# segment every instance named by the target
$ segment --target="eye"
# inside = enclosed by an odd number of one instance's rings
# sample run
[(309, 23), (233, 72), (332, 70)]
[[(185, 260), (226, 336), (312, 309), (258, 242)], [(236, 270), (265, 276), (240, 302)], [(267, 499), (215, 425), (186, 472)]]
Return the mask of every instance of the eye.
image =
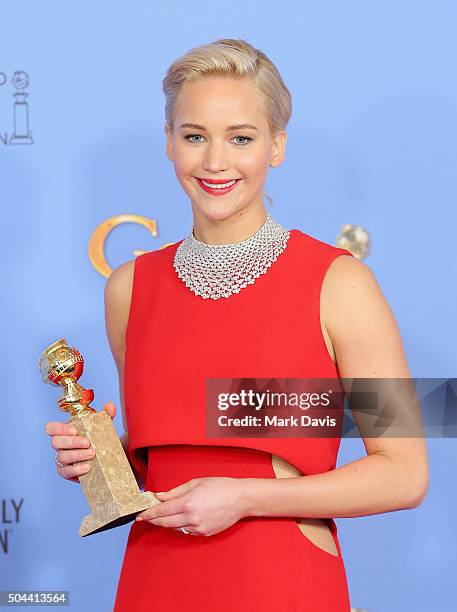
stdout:
[(200, 135), (196, 134), (191, 134), (186, 136), (185, 135), (185, 140), (186, 140), (192, 143), (198, 144), (198, 141), (189, 140), (196, 137), (200, 137)]
[[(185, 135), (185, 140), (194, 144), (198, 144), (202, 141), (198, 140), (193, 140), (191, 139), (197, 138), (201, 138), (201, 135), (197, 134), (191, 134), (186, 136)], [(248, 142), (254, 140), (250, 137), (240, 136), (235, 136), (234, 139), (241, 139), (245, 142), (239, 142), (236, 144), (240, 145), (244, 146), (244, 145), (248, 144)]]
[(243, 136), (237, 136), (234, 138), (240, 138), (246, 142), (242, 143), (237, 143), (243, 145), (249, 144), (247, 143), (252, 140), (253, 140), (252, 138)]

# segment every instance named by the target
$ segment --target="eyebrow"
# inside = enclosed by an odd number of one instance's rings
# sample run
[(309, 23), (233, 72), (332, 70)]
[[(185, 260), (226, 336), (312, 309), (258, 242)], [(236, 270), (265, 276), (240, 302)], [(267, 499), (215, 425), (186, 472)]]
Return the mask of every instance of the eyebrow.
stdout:
[[(226, 128), (226, 132), (227, 131), (246, 129), (250, 129), (258, 131), (258, 128), (250, 124), (240, 124), (236, 125), (233, 125)], [(185, 124), (181, 124), (180, 128), (191, 128), (200, 130), (205, 131), (207, 131), (205, 127), (201, 125), (193, 123), (183, 123)]]

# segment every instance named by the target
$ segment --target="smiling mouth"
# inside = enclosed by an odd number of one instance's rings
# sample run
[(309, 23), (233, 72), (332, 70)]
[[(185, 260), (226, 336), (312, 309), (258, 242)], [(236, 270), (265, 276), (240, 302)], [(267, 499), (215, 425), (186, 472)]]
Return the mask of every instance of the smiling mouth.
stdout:
[(205, 192), (210, 193), (214, 195), (222, 195), (230, 191), (239, 183), (241, 179), (234, 179), (230, 180), (220, 179), (212, 179), (208, 180), (197, 177), (195, 177), (197, 181), (200, 186)]

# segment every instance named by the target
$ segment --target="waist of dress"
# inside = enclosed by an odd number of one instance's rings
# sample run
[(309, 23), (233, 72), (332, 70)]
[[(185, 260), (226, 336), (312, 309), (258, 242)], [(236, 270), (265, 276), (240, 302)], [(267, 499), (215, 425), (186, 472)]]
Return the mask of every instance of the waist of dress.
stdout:
[(145, 490), (160, 491), (167, 490), (194, 478), (212, 477), (255, 478), (275, 478), (270, 452), (241, 447), (178, 444), (172, 445), (152, 446), (148, 448), (148, 457), (147, 476), (145, 484)]

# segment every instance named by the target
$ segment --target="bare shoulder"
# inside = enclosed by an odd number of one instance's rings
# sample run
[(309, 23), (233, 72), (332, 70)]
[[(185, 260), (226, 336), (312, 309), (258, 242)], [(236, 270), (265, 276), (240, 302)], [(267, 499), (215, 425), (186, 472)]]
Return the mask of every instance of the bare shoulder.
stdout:
[(321, 295), (321, 318), (331, 339), (342, 377), (369, 377), (373, 376), (390, 377), (401, 377), (409, 375), (398, 326), (391, 309), (370, 267), (354, 257), (341, 255), (335, 258), (330, 265), (323, 280)]
[(322, 292), (326, 296), (334, 298), (338, 296), (341, 297), (349, 291), (358, 290), (372, 286), (377, 286), (378, 284), (374, 275), (369, 266), (354, 257), (350, 255), (340, 255), (335, 257), (329, 266), (325, 275), (322, 288)]
[(104, 294), (105, 304), (105, 320), (107, 336), (115, 360), (119, 368), (123, 361), (125, 346), (125, 334), (129, 315), (133, 285), (134, 265), (136, 260), (131, 260), (114, 269), (106, 281)]
[(367, 265), (350, 255), (339, 255), (330, 263), (323, 280), (321, 292), (321, 317), (326, 326), (327, 330), (338, 325), (339, 319), (346, 318), (351, 314), (355, 314), (357, 310), (366, 305), (367, 300), (376, 301), (380, 304), (383, 300), (382, 292), (372, 271)]
[(133, 285), (133, 279), (135, 260), (131, 260), (124, 263), (112, 271), (106, 282), (105, 289), (105, 297), (110, 301), (123, 301), (130, 302), (131, 292)]

